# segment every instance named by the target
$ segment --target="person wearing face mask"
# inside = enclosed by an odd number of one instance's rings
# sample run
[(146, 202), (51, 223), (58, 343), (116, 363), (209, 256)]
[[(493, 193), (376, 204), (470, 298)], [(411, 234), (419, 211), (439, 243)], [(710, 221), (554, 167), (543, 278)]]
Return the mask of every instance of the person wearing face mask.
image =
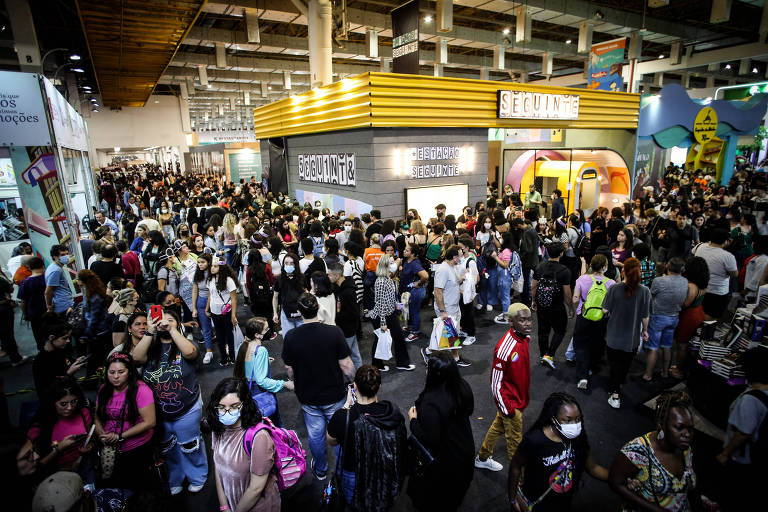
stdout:
[[(691, 399), (685, 392), (668, 390), (657, 397), (655, 411), (656, 430), (635, 438), (624, 445), (616, 456), (610, 469), (608, 480), (611, 489), (621, 497), (629, 509), (656, 511), (662, 510), (677, 511), (702, 510), (701, 496), (697, 486), (697, 479), (693, 468), (691, 447), (694, 430), (694, 419)], [(627, 484), (636, 478), (640, 485), (633, 491)]]
[(305, 278), (297, 264), (299, 260), (295, 253), (287, 253), (283, 259), (280, 273), (275, 279), (272, 302), (273, 316), (273, 322), (281, 325), (283, 338), (292, 329), (302, 324), (302, 318), (298, 308), (298, 297), (306, 291)]
[(173, 213), (170, 209), (167, 201), (163, 201), (157, 213), (157, 221), (161, 224), (163, 233), (164, 233), (166, 239), (171, 243), (174, 239), (175, 235), (173, 225)]
[(245, 448), (245, 436), (248, 429), (260, 424), (263, 420), (257, 405), (252, 399), (247, 382), (239, 378), (226, 378), (219, 382), (212, 393), (206, 411), (207, 422), (212, 431), (212, 445), (216, 491), (221, 512), (239, 511), (280, 512), (281, 500), (274, 468), (276, 460), (275, 446), (268, 431), (263, 430), (258, 431), (253, 438), (249, 454)]
[(188, 492), (195, 493), (201, 491), (207, 479), (208, 470), (205, 446), (200, 431), (200, 422), (202, 414), (202, 403), (199, 383), (196, 375), (197, 345), (191, 342), (180, 332), (181, 320), (178, 313), (164, 309), (160, 320), (149, 319), (146, 334), (153, 339), (147, 344), (140, 343), (134, 350), (134, 358), (137, 364), (145, 364), (143, 378), (156, 395), (158, 420), (163, 422), (163, 433), (160, 449), (168, 467), (168, 482), (172, 496), (182, 492), (184, 479), (189, 483)]
[(67, 275), (69, 271), (68, 265), (70, 261), (69, 251), (66, 245), (52, 245), (50, 251), (50, 255), (53, 261), (47, 268), (45, 272), (45, 278), (46, 288), (44, 293), (46, 302), (47, 310), (63, 316), (74, 306), (74, 299), (71, 290), (70, 280)]
[(343, 221), (343, 227), (342, 231), (336, 234), (335, 238), (338, 242), (339, 246), (342, 250), (340, 252), (344, 253), (343, 248), (347, 241), (349, 241), (349, 236), (352, 231), (353, 225), (353, 220), (349, 218), (345, 218)]
[[(533, 426), (525, 435), (511, 462), (508, 483), (508, 491), (513, 510), (519, 512), (530, 510), (526, 505), (535, 503), (534, 509), (538, 512), (557, 512), (571, 510), (571, 504), (584, 472), (601, 481), (607, 480), (609, 473), (606, 468), (597, 464), (591, 454), (587, 436), (584, 430), (582, 410), (574, 397), (566, 393), (558, 392), (550, 394), (545, 401), (540, 414)], [(519, 484), (524, 469), (525, 473), (524, 483)]]
[[(411, 371), (415, 369), (415, 365), (411, 364), (407, 349), (403, 332), (399, 320), (399, 311), (403, 306), (399, 304), (394, 281), (392, 277), (398, 272), (398, 266), (396, 260), (388, 254), (384, 254), (379, 259), (376, 269), (376, 279), (374, 285), (374, 306), (368, 315), (373, 319), (374, 327), (379, 327), (383, 333), (389, 330), (392, 338), (392, 346), (395, 357), (397, 369)], [(388, 371), (389, 367), (382, 360), (372, 357), (372, 364), (382, 371)], [(378, 338), (374, 338), (371, 354), (375, 354), (378, 342)]]

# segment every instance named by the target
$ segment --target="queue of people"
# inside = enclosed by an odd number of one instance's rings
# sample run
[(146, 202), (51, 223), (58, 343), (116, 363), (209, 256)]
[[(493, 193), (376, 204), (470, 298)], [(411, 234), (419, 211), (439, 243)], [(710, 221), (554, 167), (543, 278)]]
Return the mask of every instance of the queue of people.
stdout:
[[(411, 209), (402, 219), (383, 219), (380, 210), (356, 216), (264, 191), (255, 181), (232, 184), (210, 176), (188, 176), (151, 167), (101, 174), (100, 187), (121, 201), (94, 213), (89, 238), (79, 242), (88, 266), (74, 275), (84, 300), (76, 302), (71, 290), (73, 264), (67, 246), (53, 245), (47, 269), (33, 255), (21, 262), (31, 273), (18, 286), (24, 318), (42, 319), (34, 334), (40, 351), (31, 368), (41, 404), (17, 459), (20, 472), (39, 482), (54, 472), (75, 472), (86, 492), (115, 488), (122, 494), (200, 492), (213, 475), (220, 510), (280, 510), (281, 492), (292, 484), (279, 465), (282, 450), (296, 449), (274, 394), (293, 391), (300, 406), (308, 439), (308, 471), (355, 510), (387, 510), (405, 492), (418, 510), (459, 509), (477, 469), (500, 471), (504, 466), (492, 457), (498, 437), (505, 436), (509, 465), (509, 500), (514, 510), (568, 510), (583, 473), (605, 482), (632, 508), (686, 511), (702, 502), (691, 463), (692, 412), (685, 394), (664, 394), (657, 402), (657, 429), (626, 444), (608, 470), (592, 458), (577, 394), (590, 388), (608, 359), (607, 405), (622, 409), (622, 388), (638, 352), (646, 352), (644, 381), (684, 377), (686, 370), (685, 345), (701, 322), (755, 296), (768, 279), (768, 231), (763, 234), (753, 215), (765, 194), (763, 178), (745, 170), (723, 195), (705, 181), (687, 182), (670, 171), (660, 193), (650, 191), (620, 208), (567, 212), (560, 191), (555, 190), (548, 208), (534, 187), (526, 195), (525, 206), (510, 193), (465, 207), (457, 219), (440, 203), (430, 219)], [(555, 372), (562, 342), (569, 343), (565, 358), (577, 366), (577, 380), (547, 399), (537, 420), (526, 431), (522, 416), (530, 401), (531, 360)], [(476, 393), (460, 374), (481, 357), (491, 360), (490, 391), (498, 411), (477, 453), (471, 427)], [(404, 416), (396, 403), (377, 400), (387, 372), (413, 372), (407, 344), (419, 344), (426, 371), (423, 391)], [(741, 403), (722, 462), (750, 466), (757, 459), (737, 455), (746, 443), (756, 443), (764, 400)], [(509, 328), (490, 355), (471, 345), (477, 341), (475, 320), (483, 317)], [(271, 378), (268, 342), (282, 335), (287, 380)], [(198, 373), (215, 364), (234, 371), (209, 393), (200, 386)], [(97, 386), (96, 400), (88, 401), (73, 376), (82, 369)], [(749, 372), (755, 390), (764, 387), (764, 367)], [(363, 361), (359, 345), (368, 336), (371, 342), (370, 360)], [(211, 434), (214, 469), (209, 471), (205, 436)], [(15, 364), (12, 333), (2, 345)], [(251, 314), (242, 327), (238, 318), (243, 301)], [(335, 447), (336, 466), (327, 459), (327, 445)], [(741, 268), (745, 279), (732, 288)], [(450, 479), (450, 488), (433, 491)], [(535, 336), (538, 354), (529, 349)], [(573, 321), (573, 339), (565, 338)]]

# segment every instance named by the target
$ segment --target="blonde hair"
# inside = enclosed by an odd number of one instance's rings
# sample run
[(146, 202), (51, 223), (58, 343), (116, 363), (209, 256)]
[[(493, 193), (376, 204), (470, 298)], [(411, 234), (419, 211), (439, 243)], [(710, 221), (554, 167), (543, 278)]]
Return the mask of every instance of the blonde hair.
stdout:
[(445, 259), (446, 251), (451, 247), (455, 245), (455, 240), (453, 236), (446, 233), (442, 236), (441, 241), (442, 250), (441, 253), (441, 258)]
[(223, 220), (223, 226), (227, 233), (233, 233), (235, 225), (237, 224), (237, 220), (233, 214), (227, 213)]
[(515, 317), (520, 311), (530, 311), (529, 307), (522, 303), (518, 302), (510, 305), (507, 311), (507, 315), (510, 319)]
[(389, 277), (389, 263), (392, 258), (389, 255), (385, 254), (380, 257), (377, 265), (375, 273), (377, 277)]
[(414, 219), (410, 225), (411, 230), (411, 234), (416, 235), (427, 235), (427, 230), (425, 226), (422, 221), (418, 219)]
[(379, 245), (380, 247), (380, 243), (381, 235), (378, 233), (373, 233), (371, 236), (370, 240), (370, 244), (373, 245)]

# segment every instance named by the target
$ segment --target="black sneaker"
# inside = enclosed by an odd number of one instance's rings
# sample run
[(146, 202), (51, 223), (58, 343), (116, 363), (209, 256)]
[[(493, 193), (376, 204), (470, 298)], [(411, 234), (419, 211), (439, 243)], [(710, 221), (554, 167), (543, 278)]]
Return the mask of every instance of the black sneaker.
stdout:
[(315, 469), (314, 460), (312, 460), (311, 463), (311, 470), (313, 475), (316, 479), (320, 481), (324, 481), (327, 477), (327, 475), (324, 471), (324, 473), (317, 472)]
[(227, 358), (222, 358), (219, 362), (219, 366), (222, 367), (227, 367), (229, 364), (229, 362)]
[(28, 356), (23, 356), (18, 360), (11, 363), (12, 367), (17, 367), (22, 365), (30, 361), (32, 359)]
[(468, 360), (464, 359), (460, 357), (456, 362), (456, 364), (460, 367), (467, 367), (471, 366), (472, 363)]

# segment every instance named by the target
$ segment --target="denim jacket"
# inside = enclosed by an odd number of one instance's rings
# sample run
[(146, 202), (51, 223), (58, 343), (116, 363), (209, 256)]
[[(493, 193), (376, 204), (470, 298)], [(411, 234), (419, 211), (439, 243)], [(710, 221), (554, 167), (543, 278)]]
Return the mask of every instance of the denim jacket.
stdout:
[(98, 335), (107, 331), (109, 327), (107, 324), (107, 307), (106, 302), (99, 294), (93, 294), (84, 305), (84, 317), (86, 326), (84, 336), (89, 339), (93, 339)]

